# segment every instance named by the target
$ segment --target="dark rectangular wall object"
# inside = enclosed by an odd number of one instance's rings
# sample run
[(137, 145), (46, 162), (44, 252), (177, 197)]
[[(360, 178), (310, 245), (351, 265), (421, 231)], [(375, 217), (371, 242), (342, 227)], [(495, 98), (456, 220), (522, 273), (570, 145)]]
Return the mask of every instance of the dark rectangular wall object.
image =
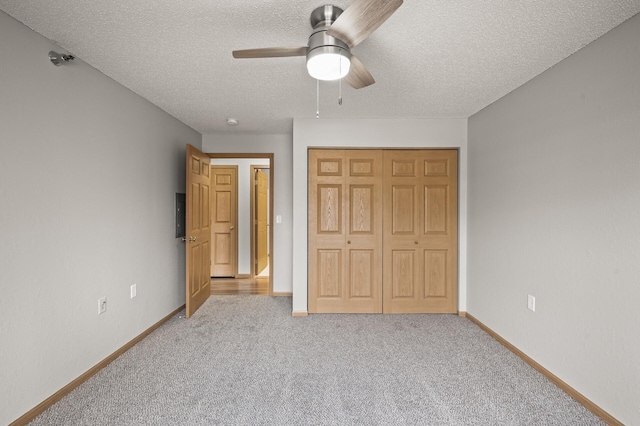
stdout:
[(175, 214), (175, 234), (176, 238), (185, 237), (185, 220), (186, 202), (186, 198), (185, 193), (176, 193)]

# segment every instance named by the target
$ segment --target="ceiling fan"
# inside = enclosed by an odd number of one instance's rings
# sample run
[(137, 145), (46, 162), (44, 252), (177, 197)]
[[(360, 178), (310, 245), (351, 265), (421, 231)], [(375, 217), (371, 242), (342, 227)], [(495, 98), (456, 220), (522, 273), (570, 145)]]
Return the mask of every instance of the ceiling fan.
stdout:
[(351, 49), (364, 40), (393, 14), (402, 4), (404, 0), (355, 0), (352, 5), (345, 10), (335, 6), (329, 5), (320, 6), (311, 13), (310, 19), (313, 30), (308, 42), (308, 46), (296, 47), (281, 47), (238, 50), (233, 51), (233, 58), (260, 58), (306, 56), (307, 70), (312, 77), (321, 80), (335, 80), (344, 78), (347, 84), (358, 89), (374, 84), (375, 80), (363, 64), (351, 53)]

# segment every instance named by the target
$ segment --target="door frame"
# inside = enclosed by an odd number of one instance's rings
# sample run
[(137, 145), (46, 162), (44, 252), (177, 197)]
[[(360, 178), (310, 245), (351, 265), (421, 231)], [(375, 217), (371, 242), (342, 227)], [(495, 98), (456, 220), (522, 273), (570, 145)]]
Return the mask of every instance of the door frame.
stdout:
[[(213, 159), (245, 159), (250, 158), (269, 159), (269, 191), (268, 195), (269, 199), (269, 216), (271, 221), (273, 221), (274, 203), (274, 176), (275, 170), (274, 153), (204, 153)], [(273, 226), (269, 226), (269, 264), (269, 296), (273, 295), (274, 258), (275, 254), (274, 249)]]
[[(255, 200), (255, 172), (258, 170), (269, 170), (269, 174), (271, 172), (271, 168), (266, 166), (256, 165), (250, 165), (251, 182), (250, 195), (250, 239), (251, 261), (251, 271), (252, 277), (256, 277), (259, 271), (256, 271), (257, 258), (256, 239), (257, 238), (254, 227), (254, 223), (256, 219), (255, 215), (257, 206)], [(272, 226), (271, 223), (273, 217), (269, 216), (267, 225), (269, 228), (269, 233)], [(269, 265), (271, 268), (271, 252), (268, 253), (269, 261)]]

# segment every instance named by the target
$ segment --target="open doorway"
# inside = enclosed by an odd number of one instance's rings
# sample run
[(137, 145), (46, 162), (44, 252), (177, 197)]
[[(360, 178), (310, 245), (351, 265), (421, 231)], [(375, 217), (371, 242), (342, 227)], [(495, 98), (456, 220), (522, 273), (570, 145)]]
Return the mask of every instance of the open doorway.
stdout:
[[(256, 294), (273, 295), (273, 228), (270, 221), (273, 216), (273, 173), (273, 154), (225, 154), (209, 153), (212, 166), (221, 167), (232, 167), (237, 169), (237, 192), (228, 196), (236, 199), (235, 220), (231, 216), (229, 226), (233, 228), (236, 243), (235, 252), (228, 258), (235, 258), (235, 275), (231, 277), (212, 274), (211, 290), (212, 294)], [(216, 213), (216, 201), (212, 194), (212, 222)], [(212, 257), (216, 249), (215, 236), (212, 235)]]

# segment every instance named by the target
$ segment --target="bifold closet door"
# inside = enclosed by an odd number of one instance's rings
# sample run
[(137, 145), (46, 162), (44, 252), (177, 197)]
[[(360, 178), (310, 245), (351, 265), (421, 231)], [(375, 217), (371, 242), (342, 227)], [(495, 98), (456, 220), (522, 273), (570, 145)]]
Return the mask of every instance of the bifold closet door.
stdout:
[(382, 313), (382, 150), (309, 150), (308, 283), (309, 313)]
[(390, 150), (384, 152), (384, 237), (383, 241), (384, 253), (384, 296), (383, 301), (384, 313), (457, 313), (457, 150)]

